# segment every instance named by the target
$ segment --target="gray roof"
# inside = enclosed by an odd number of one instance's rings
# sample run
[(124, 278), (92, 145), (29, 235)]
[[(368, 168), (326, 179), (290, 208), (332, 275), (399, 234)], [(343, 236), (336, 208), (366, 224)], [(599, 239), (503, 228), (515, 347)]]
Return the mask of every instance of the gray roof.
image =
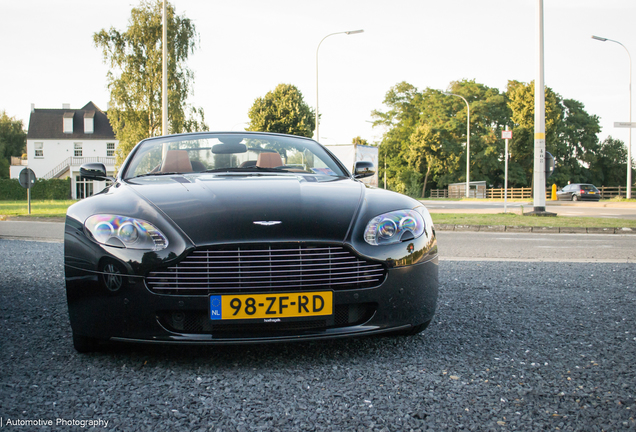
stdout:
[[(79, 139), (83, 140), (98, 139), (115, 139), (115, 135), (106, 114), (97, 107), (93, 102), (90, 102), (80, 109), (34, 109), (30, 116), (27, 139)], [(90, 134), (84, 133), (84, 117), (90, 118), (94, 113), (94, 133)], [(63, 133), (63, 118), (67, 118), (73, 115), (73, 133)]]

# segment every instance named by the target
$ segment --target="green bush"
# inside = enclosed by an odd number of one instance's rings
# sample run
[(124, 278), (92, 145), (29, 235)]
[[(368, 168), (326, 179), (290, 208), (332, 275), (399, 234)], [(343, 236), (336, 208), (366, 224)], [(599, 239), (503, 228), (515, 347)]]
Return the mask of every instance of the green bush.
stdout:
[[(31, 190), (31, 199), (44, 200), (66, 200), (71, 198), (71, 178), (65, 179), (48, 179), (50, 180), (37, 179)], [(27, 190), (20, 185), (18, 179), (0, 179), (0, 200), (27, 200)]]

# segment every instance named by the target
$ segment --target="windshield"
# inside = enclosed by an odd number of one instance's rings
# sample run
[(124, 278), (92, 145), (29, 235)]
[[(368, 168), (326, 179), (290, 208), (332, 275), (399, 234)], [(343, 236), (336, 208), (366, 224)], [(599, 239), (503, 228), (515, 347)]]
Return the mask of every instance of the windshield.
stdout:
[(249, 133), (226, 133), (224, 134), (198, 134), (175, 136), (147, 140), (140, 143), (126, 167), (122, 178), (128, 179), (141, 176), (209, 172), (286, 172), (338, 177), (348, 176), (326, 151), (314, 141), (290, 136)]
[(580, 189), (586, 191), (597, 191), (598, 189), (593, 185), (586, 184), (582, 184), (581, 186), (580, 184)]

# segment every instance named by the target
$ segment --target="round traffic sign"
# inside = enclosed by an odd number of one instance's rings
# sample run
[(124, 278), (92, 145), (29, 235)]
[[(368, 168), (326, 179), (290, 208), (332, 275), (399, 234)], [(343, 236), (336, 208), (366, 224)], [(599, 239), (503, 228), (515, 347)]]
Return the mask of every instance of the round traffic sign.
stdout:
[(33, 185), (35, 183), (36, 177), (33, 171), (29, 168), (25, 168), (20, 172), (19, 177), (19, 181), (20, 185), (24, 188), (30, 189)]

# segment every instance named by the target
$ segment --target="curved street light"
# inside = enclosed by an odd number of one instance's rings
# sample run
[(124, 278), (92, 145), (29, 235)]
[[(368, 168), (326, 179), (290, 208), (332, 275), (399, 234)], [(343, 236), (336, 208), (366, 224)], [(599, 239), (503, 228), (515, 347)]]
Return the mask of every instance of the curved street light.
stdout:
[(457, 94), (447, 93), (449, 92), (443, 92), (444, 95), (447, 95), (459, 97), (466, 103), (467, 109), (467, 136), (466, 155), (467, 159), (466, 166), (466, 198), (469, 198), (470, 169), (469, 167), (470, 163), (470, 109), (468, 101), (462, 96)]
[(338, 32), (329, 34), (324, 37), (319, 43), (316, 50), (316, 114), (315, 112), (316, 118), (316, 141), (320, 141), (319, 128), (319, 114), (318, 93), (319, 95), (318, 86), (318, 60), (319, 48), (322, 43), (327, 37), (339, 34), (345, 34), (347, 35), (363, 33), (365, 31), (362, 29), (358, 30)]
[[(616, 43), (622, 46), (626, 51), (629, 58), (629, 121), (631, 124), (632, 114), (632, 65), (631, 56), (629, 52), (625, 46), (621, 43), (615, 40), (610, 39), (596, 36), (592, 35), (592, 39), (597, 40), (603, 42), (608, 41)], [(627, 187), (626, 198), (631, 199), (632, 174), (631, 159), (631, 128), (629, 128), (629, 136), (627, 148)]]

